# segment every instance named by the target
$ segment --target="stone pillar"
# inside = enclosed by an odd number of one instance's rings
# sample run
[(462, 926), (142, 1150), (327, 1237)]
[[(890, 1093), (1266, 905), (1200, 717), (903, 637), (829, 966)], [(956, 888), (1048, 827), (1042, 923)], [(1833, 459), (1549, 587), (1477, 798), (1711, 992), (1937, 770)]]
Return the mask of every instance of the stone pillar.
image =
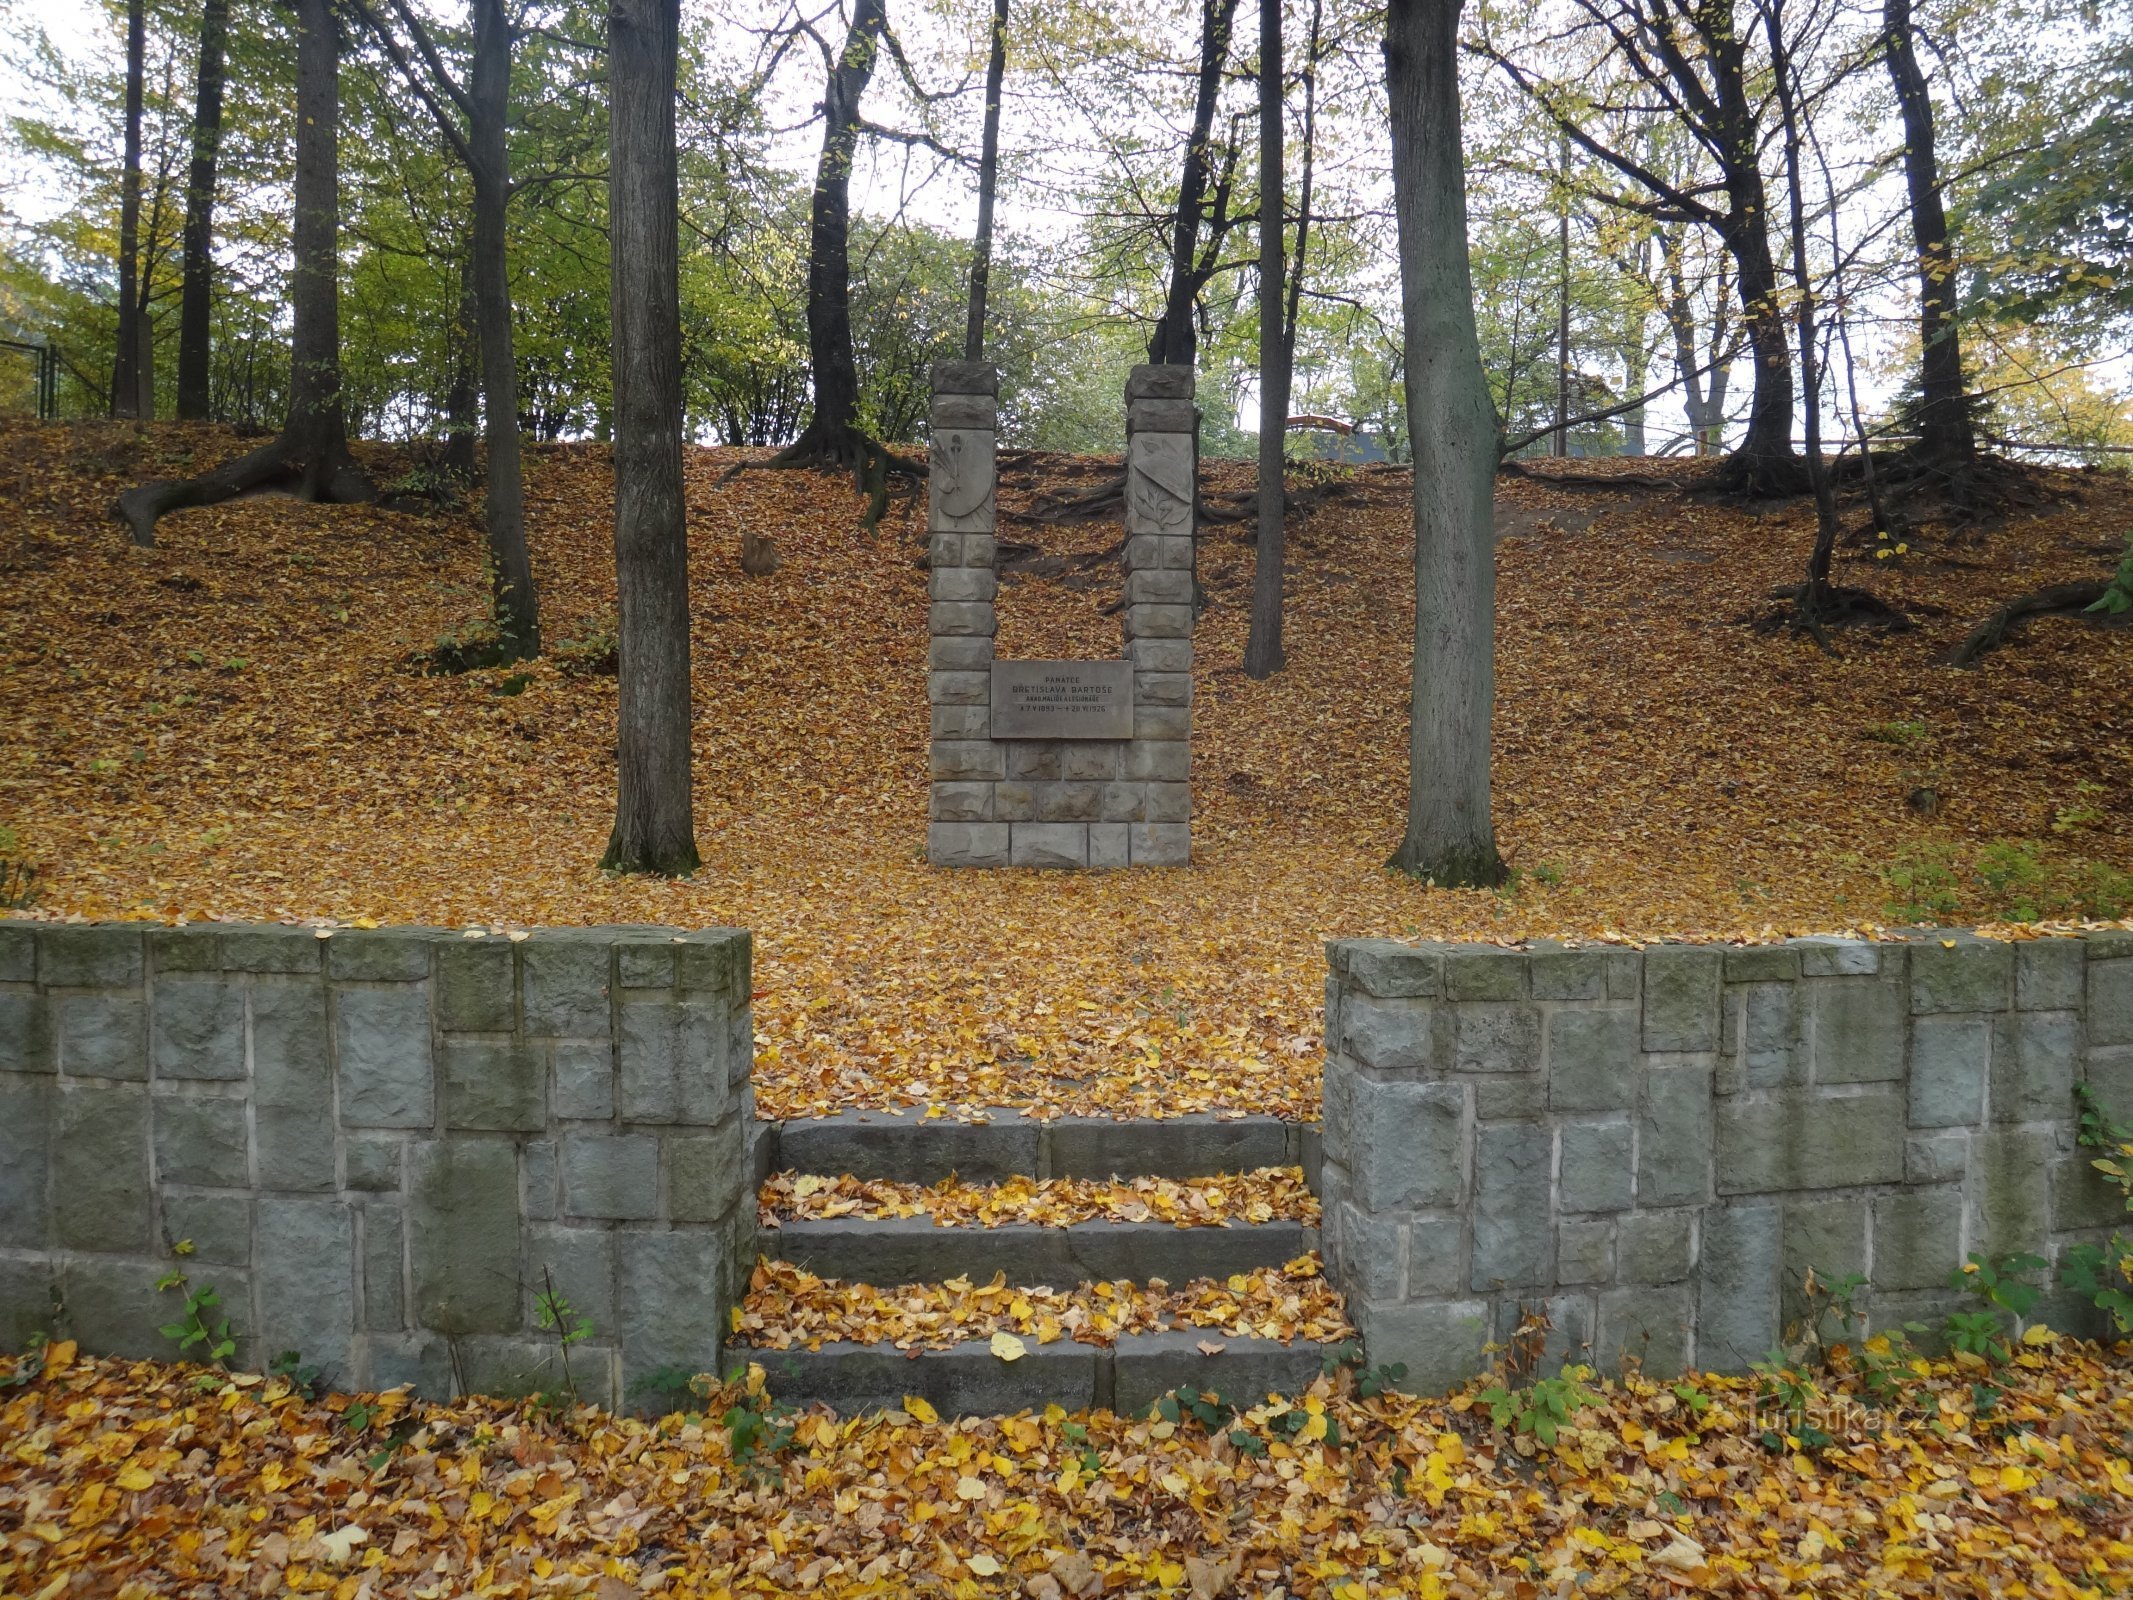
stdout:
[(928, 504), (930, 591), (929, 701), (931, 706), (929, 864), (956, 867), (1005, 867), (1009, 861), (1009, 823), (995, 816), (994, 788), (1005, 775), (1004, 747), (990, 737), (990, 678), (996, 628), (995, 605), (997, 372), (987, 363), (939, 362), (932, 369)]
[(1194, 372), (1190, 367), (1144, 365), (1133, 368), (1127, 384), (1128, 420), (1124, 648), (1134, 667), (1135, 732), (1127, 750), (1123, 781), (1140, 788), (1139, 819), (1129, 826), (1130, 865), (1183, 866), (1191, 861), (1190, 794), (1190, 734), (1192, 683), (1194, 512), (1197, 450)]

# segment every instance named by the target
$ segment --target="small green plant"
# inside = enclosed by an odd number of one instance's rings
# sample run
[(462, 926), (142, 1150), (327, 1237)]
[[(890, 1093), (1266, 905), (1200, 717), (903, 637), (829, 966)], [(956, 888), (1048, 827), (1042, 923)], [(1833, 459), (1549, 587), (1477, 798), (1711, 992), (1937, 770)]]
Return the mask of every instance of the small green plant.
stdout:
[(1779, 1426), (1764, 1429), (1758, 1441), (1773, 1454), (1794, 1445), (1811, 1454), (1834, 1444), (1834, 1437), (1810, 1421), (1810, 1412), (1819, 1400), (1819, 1390), (1811, 1378), (1793, 1366), (1786, 1352), (1774, 1349), (1762, 1360), (1750, 1364), (1758, 1378), (1755, 1404), (1758, 1415), (1774, 1414)]
[(735, 1380), (741, 1382), (741, 1394), (722, 1416), (732, 1460), (759, 1478), (771, 1478), (777, 1475), (768, 1463), (792, 1442), (797, 1408), (773, 1398), (768, 1392), (766, 1375), (761, 1365), (751, 1364), (744, 1374), (735, 1373)]
[(1799, 1336), (1802, 1355), (1810, 1355), (1825, 1368), (1830, 1367), (1836, 1346), (1850, 1347), (1865, 1329), (1865, 1312), (1858, 1302), (1868, 1283), (1864, 1274), (1831, 1274), (1810, 1266), (1801, 1286), (1806, 1315)]
[(1488, 1407), (1492, 1423), (1515, 1434), (1531, 1436), (1542, 1445), (1553, 1448), (1562, 1428), (1572, 1423), (1579, 1410), (1597, 1403), (1597, 1398), (1584, 1384), (1593, 1375), (1589, 1367), (1565, 1364), (1556, 1377), (1538, 1379), (1528, 1386), (1514, 1388), (1500, 1382), (1478, 1393), (1477, 1400)]
[(41, 1334), (35, 1334), (26, 1341), (22, 1353), (16, 1358), (10, 1370), (0, 1376), (0, 1389), (25, 1387), (39, 1378), (43, 1373), (46, 1338)]
[(320, 1373), (316, 1366), (304, 1364), (300, 1351), (289, 1349), (279, 1353), (268, 1365), (267, 1376), (285, 1381), (292, 1391), (308, 1400), (318, 1398)]
[(1925, 1331), (1925, 1325), (1908, 1321), (1896, 1329), (1887, 1330), (1863, 1342), (1856, 1352), (1855, 1360), (1863, 1385), (1871, 1397), (1884, 1405), (1900, 1399), (1915, 1375), (1915, 1363), (1918, 1357), (1909, 1340)]
[(1370, 1399), (1396, 1389), (1409, 1371), (1404, 1363), (1381, 1364), (1375, 1367), (1366, 1367), (1363, 1350), (1359, 1342), (1349, 1339), (1333, 1346), (1322, 1357), (1322, 1373), (1329, 1378), (1346, 1369), (1355, 1373), (1355, 1392), (1359, 1398)]
[(1188, 1421), (1195, 1422), (1210, 1435), (1226, 1431), (1231, 1445), (1247, 1456), (1258, 1458), (1268, 1455), (1267, 1442), (1245, 1426), (1239, 1409), (1219, 1392), (1199, 1390), (1181, 1386), (1159, 1397), (1151, 1408), (1151, 1415), (1159, 1421), (1179, 1426)]
[(1985, 896), (1986, 904), (1998, 915), (2015, 922), (2034, 922), (2046, 915), (2052, 900), (2051, 876), (2033, 849), (2019, 842), (1997, 841), (1982, 847), (1972, 870)]
[[(2133, 1295), (2127, 1291), (2133, 1283), (2133, 1240), (2115, 1231), (2106, 1244), (2083, 1243), (2070, 1248), (2061, 1262), (2061, 1283), (2086, 1297), (2108, 1314), (2121, 1335), (2133, 1333)], [(2077, 1110), (2077, 1143), (2085, 1149), (2105, 1152), (2090, 1163), (2119, 1190), (2126, 1210), (2133, 1213), (2133, 1131), (2121, 1125), (2089, 1084), (2076, 1085)]]
[(557, 1334), (565, 1392), (573, 1405), (581, 1402), (570, 1363), (570, 1347), (594, 1333), (593, 1324), (578, 1313), (568, 1300), (559, 1294), (554, 1285), (551, 1271), (543, 1265), (544, 1290), (536, 1299), (536, 1321), (539, 1328)]
[(548, 654), (564, 674), (573, 677), (612, 676), (618, 671), (618, 623), (611, 615), (591, 622), (575, 637), (563, 639), (550, 646)]
[(2013, 1317), (2015, 1332), (2036, 1302), (2039, 1290), (2018, 1275), (2044, 1269), (2049, 1264), (2041, 1257), (2031, 1254), (2008, 1255), (1995, 1262), (1973, 1251), (1964, 1265), (1950, 1274), (1950, 1287), (1963, 1289), (1981, 1302), (1979, 1310), (1949, 1313), (1943, 1331), (1952, 1350), (1995, 1362), (2007, 1359), (2008, 1352), (2006, 1317)]
[(219, 1292), (210, 1285), (194, 1289), (183, 1272), (172, 1271), (157, 1279), (156, 1288), (159, 1293), (177, 1292), (183, 1300), (183, 1313), (178, 1319), (158, 1329), (162, 1336), (176, 1344), (180, 1357), (200, 1360), (219, 1367), (235, 1352), (236, 1344), (229, 1318), (220, 1314)]
[(1867, 739), (1901, 748), (1917, 744), (1929, 737), (1930, 729), (1924, 719), (1899, 719), (1871, 725), (1863, 733)]
[(1925, 844), (1906, 847), (1883, 875), (1892, 896), (1885, 908), (1891, 922), (1914, 924), (1944, 923), (1953, 920), (1958, 912), (1957, 881), (1951, 849), (1943, 844)]
[(2087, 779), (2080, 779), (2075, 786), (2075, 800), (2073, 804), (2055, 809), (2051, 831), (2062, 834), (2074, 832), (2106, 820), (2106, 812), (2084, 797), (2104, 793), (2104, 786)]
[(2085, 609), (2089, 612), (2115, 616), (2124, 614), (2133, 607), (2133, 530), (2124, 534), (2127, 548), (2114, 575), (2099, 598)]

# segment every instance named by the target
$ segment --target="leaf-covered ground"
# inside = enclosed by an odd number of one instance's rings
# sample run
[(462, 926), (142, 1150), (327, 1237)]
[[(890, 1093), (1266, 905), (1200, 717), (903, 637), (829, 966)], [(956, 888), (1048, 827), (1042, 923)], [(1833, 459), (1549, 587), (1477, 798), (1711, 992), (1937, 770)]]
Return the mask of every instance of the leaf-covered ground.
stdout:
[(339, 1600), (446, 1597), (820, 1595), (1300, 1597), (1658, 1595), (2107, 1595), (2133, 1586), (2132, 1370), (2088, 1346), (2045, 1338), (1997, 1374), (1955, 1363), (1920, 1364), (1885, 1407), (1830, 1381), (1811, 1415), (1833, 1442), (1808, 1454), (1744, 1379), (1599, 1387), (1553, 1448), (1515, 1447), (1472, 1399), (1361, 1398), (1345, 1373), (1303, 1397), (1200, 1418), (1037, 1415), (947, 1423), (916, 1399), (900, 1413), (840, 1420), (818, 1413), (750, 1426), (745, 1386), (705, 1390), (698, 1411), (651, 1421), (497, 1401), (307, 1400), (280, 1380), (79, 1357), (62, 1345), (26, 1370), (0, 1370), (0, 1591), (13, 1597), (328, 1594)]
[(966, 1278), (884, 1287), (821, 1278), (784, 1261), (758, 1260), (742, 1304), (735, 1311), (733, 1333), (738, 1344), (764, 1349), (817, 1348), (827, 1342), (890, 1343), (901, 1349), (941, 1348), (1006, 1333), (1045, 1345), (1063, 1340), (1101, 1346), (1113, 1344), (1121, 1334), (1196, 1328), (1248, 1338), (1337, 1342), (1355, 1337), (1340, 1296), (1324, 1278), (1314, 1251), (1282, 1266), (1172, 1286), (1161, 1281), (1085, 1283), (1066, 1290), (1009, 1286), (1002, 1277), (980, 1286)]
[[(105, 508), (137, 476), (204, 467), (242, 444), (204, 427), (0, 423), (0, 821), (45, 870), (43, 910), (64, 915), (285, 917), (497, 925), (645, 921), (755, 929), (760, 1108), (777, 1117), (891, 1104), (1166, 1113), (1219, 1106), (1310, 1116), (1317, 1106), (1321, 939), (1336, 935), (1755, 937), (1883, 923), (1898, 858), (1939, 842), (1953, 853), (1949, 914), (1979, 919), (2007, 908), (1971, 871), (1983, 845), (2017, 839), (2049, 861), (2133, 867), (2133, 633), (2055, 617), (1966, 675), (1933, 663), (1973, 620), (2013, 593), (2110, 570), (2133, 498), (2115, 475), (2058, 474), (2060, 500), (1973, 539), (1919, 534), (1909, 555), (1880, 563), (1847, 549), (1839, 574), (1898, 602), (1919, 624), (1904, 634), (1840, 634), (1835, 658), (1804, 638), (1753, 626), (1800, 571), (1812, 533), (1805, 502), (1749, 512), (1662, 488), (1502, 484), (1497, 798), (1503, 847), (1524, 874), (1514, 894), (1429, 890), (1381, 871), (1403, 820), (1411, 571), (1402, 475), (1365, 472), (1293, 521), (1287, 673), (1261, 684), (1240, 675), (1250, 555), (1235, 525), (1209, 532), (1200, 567), (1213, 601), (1199, 632), (1194, 869), (1078, 877), (933, 872), (923, 864), (927, 729), (922, 508), (900, 505), (876, 540), (860, 536), (848, 480), (759, 472), (719, 485), (730, 451), (689, 456), (701, 874), (688, 883), (613, 881), (596, 872), (612, 809), (613, 678), (568, 671), (568, 651), (526, 669), (428, 677), (415, 658), (482, 611), (480, 536), (473, 517), (253, 500), (174, 515), (153, 552), (131, 550)], [(586, 645), (612, 624), (609, 471), (603, 447), (570, 445), (531, 453), (529, 524), (550, 641)], [(1002, 598), (1003, 654), (1108, 654), (1118, 642), (1113, 526), (1006, 527), (1030, 548)], [(1010, 460), (1002, 502), (1099, 471), (1097, 462)], [(775, 536), (785, 565), (757, 580), (736, 566), (744, 527)], [(1245, 487), (1248, 467), (1213, 463), (1216, 488)]]
[(1063, 1226), (1098, 1220), (1135, 1223), (1166, 1222), (1182, 1227), (1226, 1226), (1286, 1220), (1316, 1225), (1320, 1217), (1320, 1203), (1307, 1186), (1302, 1169), (1290, 1166), (1222, 1176), (1181, 1179), (1150, 1177), (1121, 1180), (1011, 1178), (996, 1184), (973, 1184), (951, 1177), (932, 1185), (788, 1172), (773, 1174), (759, 1192), (759, 1218), (766, 1227), (793, 1219), (930, 1217), (941, 1227), (1017, 1224)]

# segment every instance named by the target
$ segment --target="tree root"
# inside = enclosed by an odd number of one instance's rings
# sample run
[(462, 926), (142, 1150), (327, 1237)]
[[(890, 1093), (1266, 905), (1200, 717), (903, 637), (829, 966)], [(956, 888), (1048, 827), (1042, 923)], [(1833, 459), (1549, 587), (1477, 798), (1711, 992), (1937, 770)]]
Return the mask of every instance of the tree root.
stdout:
[(1580, 473), (1536, 470), (1520, 460), (1508, 459), (1498, 462), (1498, 475), (1522, 478), (1542, 485), (1584, 489), (1647, 488), (1679, 491), (1687, 487), (1681, 480), (1657, 474), (1632, 472), (1610, 473)]
[(2050, 585), (2012, 600), (1975, 625), (1960, 643), (1944, 656), (1945, 664), (1968, 670), (1984, 655), (2002, 646), (2014, 625), (2027, 617), (2081, 612), (2101, 598), (2109, 586), (2105, 579)]
[(1830, 630), (1842, 627), (1879, 629), (1888, 632), (1908, 632), (1917, 625), (1908, 614), (1868, 590), (1836, 585), (1817, 586), (1805, 582), (1771, 591), (1771, 597), (1786, 604), (1752, 622), (1757, 632), (1767, 636), (1782, 630), (1809, 637), (1830, 656), (1838, 655)]
[(734, 463), (718, 478), (720, 487), (747, 470), (798, 470), (831, 469), (851, 472), (856, 490), (867, 501), (859, 529), (864, 534), (875, 533), (888, 506), (891, 476), (908, 480), (915, 495), (917, 481), (928, 476), (927, 464), (899, 455), (850, 424), (832, 424), (818, 429), (812, 422), (796, 439), (764, 461)]
[(333, 503), (368, 503), (376, 498), (376, 488), (339, 443), (320, 448), (306, 448), (283, 433), (266, 445), (209, 472), (184, 480), (152, 479), (119, 495), (111, 515), (129, 525), (136, 546), (153, 548), (155, 523), (163, 514), (179, 509), (217, 504), (264, 487), (291, 484), (300, 499)]

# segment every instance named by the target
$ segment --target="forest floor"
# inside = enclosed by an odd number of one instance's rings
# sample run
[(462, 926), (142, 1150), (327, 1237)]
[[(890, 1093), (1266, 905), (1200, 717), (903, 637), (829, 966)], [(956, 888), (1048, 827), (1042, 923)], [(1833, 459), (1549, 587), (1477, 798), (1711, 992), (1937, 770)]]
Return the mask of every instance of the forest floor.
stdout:
[[(861, 536), (849, 480), (813, 473), (721, 474), (736, 451), (688, 454), (700, 874), (686, 882), (615, 880), (596, 870), (612, 815), (614, 678), (598, 669), (614, 623), (608, 452), (586, 443), (529, 453), (528, 522), (551, 654), (528, 667), (432, 675), (424, 655), (484, 612), (478, 515), (249, 500), (167, 517), (154, 550), (132, 549), (107, 508), (139, 476), (197, 470), (244, 447), (230, 432), (190, 425), (0, 423), (0, 823), (42, 872), (36, 915), (278, 918), (503, 926), (635, 921), (754, 929), (759, 1109), (774, 1117), (877, 1104), (1169, 1113), (1212, 1108), (1316, 1114), (1323, 939), (1361, 934), (1511, 940), (1755, 939), (1928, 921), (2123, 915), (2133, 861), (2133, 630), (2043, 617), (1967, 673), (1938, 659), (1996, 604), (2050, 582), (2107, 576), (2133, 523), (2133, 481), (2109, 472), (2035, 472), (2045, 502), (1973, 532), (1922, 527), (1900, 557), (1843, 548), (1838, 577), (1886, 598), (1913, 626), (1836, 634), (1834, 652), (1769, 622), (1803, 569), (1814, 526), (1806, 500), (1746, 507), (1709, 498), (1698, 463), (1574, 463), (1579, 474), (1662, 473), (1669, 483), (1551, 484), (1546, 464), (1500, 482), (1497, 827), (1517, 880), (1504, 892), (1432, 890), (1383, 870), (1404, 821), (1413, 560), (1404, 472), (1320, 473), (1291, 526), (1287, 672), (1261, 684), (1241, 674), (1251, 554), (1242, 525), (1214, 525), (1202, 544), (1193, 869), (1075, 876), (934, 871), (925, 865), (927, 723), (923, 501), (897, 502), (876, 537)], [(1116, 525), (1042, 526), (1016, 518), (1037, 490), (1094, 481), (1101, 461), (1003, 454), (1002, 540), (1015, 542), (1000, 603), (1002, 655), (1105, 655), (1118, 649)], [(785, 562), (761, 579), (737, 566), (742, 530), (772, 534)], [(1248, 464), (1212, 462), (1211, 490), (1248, 489)], [(382, 480), (408, 473), (405, 455), (364, 448)]]
[(915, 1397), (899, 1411), (850, 1418), (772, 1413), (745, 1383), (698, 1387), (681, 1412), (653, 1421), (558, 1403), (303, 1395), (282, 1378), (81, 1357), (69, 1343), (0, 1363), (0, 1593), (27, 1597), (330, 1594), (337, 1600), (465, 1596), (718, 1600), (741, 1593), (1093, 1600), (1097, 1595), (1324, 1600), (1697, 1594), (2080, 1596), (2123, 1593), (2133, 1580), (2133, 1486), (2124, 1440), (2133, 1423), (2133, 1366), (2036, 1329), (1995, 1369), (1976, 1359), (1892, 1365), (1873, 1394), (1854, 1375), (1823, 1378), (1809, 1414), (1772, 1410), (1754, 1378), (1592, 1384), (1548, 1445), (1493, 1424), (1486, 1401), (1363, 1394), (1346, 1371), (1297, 1398), (1202, 1416), (1031, 1415), (946, 1421)]

